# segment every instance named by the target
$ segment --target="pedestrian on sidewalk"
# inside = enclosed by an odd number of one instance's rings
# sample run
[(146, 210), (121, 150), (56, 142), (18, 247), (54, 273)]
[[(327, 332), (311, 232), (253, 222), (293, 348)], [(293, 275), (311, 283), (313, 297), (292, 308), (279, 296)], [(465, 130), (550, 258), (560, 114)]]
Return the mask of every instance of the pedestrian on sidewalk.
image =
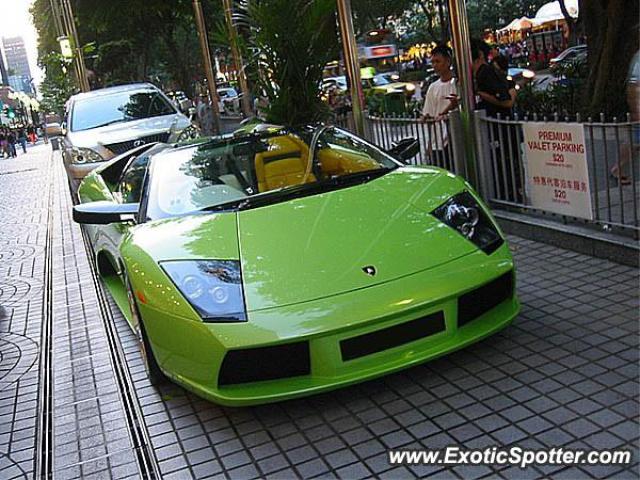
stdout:
[(0, 127), (0, 154), (4, 159), (7, 147), (7, 132), (6, 127)]
[(17, 139), (16, 137), (16, 133), (14, 129), (10, 129), (7, 136), (8, 150), (9, 155), (12, 159), (13, 158), (17, 157), (17, 154), (15, 144)]
[(27, 132), (30, 143), (32, 143), (32, 145), (35, 145), (37, 138), (35, 131), (35, 129), (33, 125), (29, 125), (27, 128)]
[(26, 132), (23, 126), (20, 126), (18, 130), (17, 138), (21, 145), (24, 154), (28, 153), (27, 152), (27, 137)]
[[(634, 152), (640, 150), (640, 125), (635, 124), (631, 127), (631, 134), (626, 130), (621, 130), (622, 136), (618, 154), (618, 160), (615, 165), (611, 168), (610, 173), (613, 178), (618, 181), (620, 185), (629, 185), (632, 183), (631, 178), (624, 173), (625, 167), (629, 164)], [(627, 101), (632, 122), (640, 122), (640, 49), (634, 56), (631, 61), (629, 71), (627, 78), (627, 87), (626, 91)], [(631, 144), (628, 140), (631, 135)]]

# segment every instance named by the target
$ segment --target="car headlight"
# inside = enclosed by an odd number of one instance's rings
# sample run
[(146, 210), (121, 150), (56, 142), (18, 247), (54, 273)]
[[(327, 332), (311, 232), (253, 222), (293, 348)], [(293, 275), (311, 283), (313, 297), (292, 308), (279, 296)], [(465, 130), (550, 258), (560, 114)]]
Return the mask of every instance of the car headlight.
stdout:
[(73, 163), (81, 164), (88, 163), (101, 162), (105, 160), (100, 154), (93, 150), (88, 148), (83, 148), (73, 147), (71, 151), (71, 158)]
[(198, 128), (193, 125), (190, 125), (184, 129), (179, 135), (177, 139), (178, 144), (179, 143), (185, 141), (192, 140), (196, 138), (200, 135)]
[(159, 264), (191, 305), (206, 322), (242, 322), (247, 320), (242, 285), (240, 263), (235, 260), (189, 260), (181, 261), (166, 261)]
[(416, 88), (414, 84), (408, 84), (406, 87), (406, 88), (408, 92), (412, 92), (415, 91)]
[(452, 197), (446, 202), (434, 210), (431, 214), (450, 227), (456, 230), (463, 236), (472, 242), (487, 254), (490, 254), (500, 247), (504, 241), (491, 220), (476, 200), (470, 193), (465, 191)]

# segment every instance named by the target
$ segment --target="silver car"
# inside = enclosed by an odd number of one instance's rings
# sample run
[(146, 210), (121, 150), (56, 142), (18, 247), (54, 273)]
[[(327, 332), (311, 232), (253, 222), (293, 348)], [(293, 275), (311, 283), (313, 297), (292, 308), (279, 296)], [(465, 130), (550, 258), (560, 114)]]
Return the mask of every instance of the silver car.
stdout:
[(72, 96), (68, 102), (62, 132), (64, 136), (62, 145), (64, 164), (74, 192), (82, 179), (101, 163), (138, 146), (154, 142), (174, 142), (187, 139), (196, 135), (196, 131), (187, 117), (178, 111), (171, 101), (157, 87), (147, 83), (140, 83), (100, 89)]

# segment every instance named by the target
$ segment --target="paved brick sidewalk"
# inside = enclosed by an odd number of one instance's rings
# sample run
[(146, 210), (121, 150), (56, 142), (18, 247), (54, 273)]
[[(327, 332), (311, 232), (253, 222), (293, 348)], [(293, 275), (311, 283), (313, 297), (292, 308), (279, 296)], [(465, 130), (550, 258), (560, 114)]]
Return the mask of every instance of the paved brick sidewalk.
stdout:
[[(237, 478), (270, 477), (408, 478), (427, 475), (436, 478), (567, 478), (638, 478), (639, 437), (638, 272), (634, 269), (512, 236), (511, 242), (518, 268), (518, 288), (524, 309), (514, 325), (492, 338), (445, 358), (384, 378), (323, 395), (263, 407), (232, 409), (212, 405), (170, 384), (158, 391), (148, 384), (133, 334), (111, 301), (111, 309), (163, 478), (176, 479), (219, 477)], [(32, 463), (37, 366), (34, 362), (40, 333), (43, 241), (46, 230), (46, 198), (49, 162), (36, 151), (29, 161), (0, 163), (0, 378), (0, 479), (31, 472)], [(102, 404), (119, 405), (111, 379), (109, 354), (105, 349), (78, 227), (70, 222), (69, 201), (64, 199), (64, 178), (59, 174), (53, 181), (57, 193), (54, 216), (59, 247), (54, 264), (56, 382), (77, 371), (84, 391), (56, 389), (54, 435), (62, 449), (55, 450), (57, 466), (71, 465), (77, 456), (97, 455), (101, 475), (122, 478), (135, 473), (128, 437), (113, 408), (102, 409)], [(466, 448), (500, 446), (632, 449), (634, 460), (631, 466), (497, 468), (488, 467), (390, 466), (385, 451), (390, 448), (437, 448), (453, 444)], [(59, 472), (87, 476), (90, 470), (75, 466)], [(87, 434), (96, 425), (103, 426), (98, 435)], [(82, 416), (85, 401), (90, 415)], [(103, 459), (117, 458), (114, 465)]]
[(43, 311), (42, 296), (44, 269), (44, 250), (46, 245), (49, 180), (48, 169), (50, 150), (40, 147), (31, 148), (29, 155), (20, 155), (16, 160), (0, 159), (0, 479), (29, 478), (33, 476), (37, 411), (38, 379), (38, 358)]

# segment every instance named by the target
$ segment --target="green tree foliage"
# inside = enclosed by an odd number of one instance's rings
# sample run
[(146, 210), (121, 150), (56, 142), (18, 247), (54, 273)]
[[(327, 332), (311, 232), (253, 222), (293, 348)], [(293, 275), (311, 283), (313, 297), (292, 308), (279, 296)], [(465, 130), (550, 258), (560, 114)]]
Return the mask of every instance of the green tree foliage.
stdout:
[(40, 86), (40, 92), (42, 96), (41, 108), (44, 112), (55, 113), (62, 116), (64, 112), (64, 106), (69, 96), (75, 92), (75, 87), (70, 72), (71, 68), (62, 57), (59, 53), (51, 52), (40, 59), (42, 65), (45, 71), (45, 80)]
[[(195, 78), (202, 78), (201, 59), (191, 0), (71, 0), (75, 15), (80, 44), (96, 43), (96, 54), (84, 56), (88, 69), (93, 72), (94, 86), (99, 86), (136, 80), (149, 80), (171, 88), (178, 88), (191, 93)], [(31, 10), (39, 38), (39, 56), (41, 61), (50, 53), (59, 51), (50, 0), (35, 0)], [(207, 24), (209, 28), (222, 18), (222, 6), (220, 0), (202, 0)]]
[(449, 21), (447, 11), (447, 0), (415, 0), (412, 5), (395, 23), (397, 31), (400, 37), (400, 43), (404, 46), (409, 46), (418, 43), (444, 43), (450, 40), (449, 25)]
[(96, 70), (102, 72), (102, 82), (104, 86), (126, 83), (135, 81), (138, 77), (138, 70), (135, 63), (127, 61), (135, 55), (132, 42), (128, 40), (117, 40), (103, 43), (98, 47), (97, 54), (94, 64)]
[(354, 18), (354, 27), (357, 35), (362, 34), (369, 30), (376, 29), (383, 29), (389, 27), (389, 22), (402, 16), (415, 2), (414, 0), (353, 0), (351, 1)]
[(497, 30), (505, 26), (514, 19), (526, 16), (530, 18), (534, 17), (538, 9), (550, 0), (467, 0), (467, 10), (471, 35), (475, 37), (480, 37), (485, 29)]

